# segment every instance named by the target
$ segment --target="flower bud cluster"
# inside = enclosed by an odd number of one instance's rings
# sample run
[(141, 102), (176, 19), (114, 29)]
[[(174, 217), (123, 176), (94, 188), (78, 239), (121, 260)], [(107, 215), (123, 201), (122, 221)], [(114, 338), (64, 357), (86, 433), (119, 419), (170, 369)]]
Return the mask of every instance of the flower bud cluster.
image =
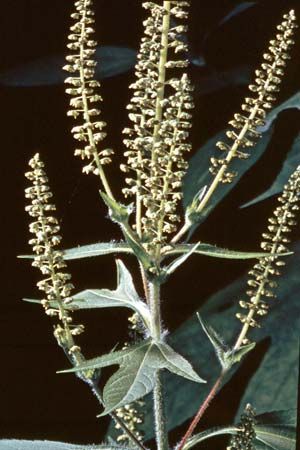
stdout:
[[(187, 10), (190, 2), (184, 1), (170, 1), (160, 5), (155, 2), (144, 2), (143, 7), (150, 11), (150, 15), (144, 22), (145, 29), (138, 57), (138, 62), (136, 66), (136, 74), (137, 80), (130, 86), (134, 93), (128, 108), (132, 127), (124, 129), (127, 163), (121, 165), (121, 170), (129, 174), (126, 180), (128, 187), (124, 188), (123, 192), (125, 196), (136, 195), (142, 203), (145, 213), (142, 219), (143, 237), (155, 245), (161, 243), (167, 234), (176, 232), (176, 223), (179, 219), (176, 210), (178, 201), (181, 197), (181, 190), (182, 178), (187, 168), (187, 164), (184, 158), (185, 152), (190, 150), (190, 146), (187, 142), (189, 132), (191, 115), (190, 110), (194, 107), (191, 95), (192, 87), (186, 73), (181, 77), (165, 77), (169, 70), (187, 67), (187, 59), (177, 57), (178, 53), (187, 51), (186, 45), (183, 41), (182, 35), (188, 28), (184, 25), (171, 26), (172, 19), (186, 19), (188, 15)], [(157, 225), (160, 220), (162, 225)]]
[(64, 347), (68, 347), (68, 350), (71, 354), (79, 351), (79, 347), (75, 346), (71, 336), (80, 334), (83, 330), (83, 325), (72, 325), (72, 319), (69, 313), (65, 307), (71, 300), (71, 292), (73, 288), (71, 281), (71, 275), (65, 271), (66, 265), (62, 253), (56, 248), (61, 241), (60, 228), (57, 220), (52, 214), (56, 209), (54, 204), (50, 202), (52, 194), (48, 185), (48, 179), (44, 170), (44, 165), (38, 153), (28, 162), (31, 170), (25, 174), (26, 178), (31, 181), (32, 185), (25, 190), (25, 195), (31, 202), (25, 209), (34, 220), (30, 225), (29, 230), (34, 236), (29, 242), (36, 256), (35, 257), (32, 265), (40, 270), (44, 278), (36, 284), (38, 288), (45, 293), (45, 298), (41, 301), (47, 315), (59, 318), (63, 325), (63, 329), (59, 324), (55, 329), (55, 336)]
[(111, 162), (112, 149), (108, 149), (98, 150), (98, 145), (106, 136), (105, 128), (107, 123), (99, 120), (100, 110), (98, 105), (102, 100), (96, 89), (101, 85), (95, 78), (95, 72), (96, 62), (94, 59), (97, 44), (93, 37), (94, 13), (91, 8), (92, 6), (92, 0), (79, 0), (74, 3), (76, 10), (71, 16), (74, 20), (74, 24), (71, 26), (68, 47), (73, 53), (66, 57), (67, 63), (63, 68), (72, 75), (66, 79), (65, 83), (70, 86), (66, 89), (66, 93), (71, 96), (70, 104), (71, 108), (67, 114), (81, 122), (72, 129), (73, 137), (83, 144), (82, 148), (76, 150), (75, 154), (85, 160), (89, 160), (89, 162), (83, 169), (84, 173), (93, 173), (99, 176), (99, 166), (107, 164)]
[(262, 234), (263, 240), (260, 247), (272, 255), (260, 259), (249, 272), (250, 276), (248, 282), (249, 288), (246, 294), (250, 297), (250, 301), (240, 300), (240, 306), (249, 311), (246, 314), (238, 313), (237, 317), (243, 324), (247, 324), (252, 327), (259, 327), (257, 320), (257, 316), (263, 316), (268, 313), (269, 305), (262, 299), (275, 297), (273, 290), (278, 286), (273, 277), (280, 275), (280, 268), (286, 264), (283, 260), (278, 258), (278, 254), (290, 252), (287, 244), (291, 241), (287, 236), (293, 226), (296, 225), (296, 213), (299, 209), (300, 193), (300, 165), (291, 176), (282, 193), (278, 199), (280, 203), (269, 220), (268, 232)]
[(254, 427), (256, 423), (254, 410), (249, 403), (245, 408), (245, 412), (242, 414), (240, 423), (238, 425), (239, 432), (231, 438), (229, 446), (228, 445), (227, 450), (255, 450), (254, 444), (254, 440), (256, 436), (255, 429)]
[(273, 103), (284, 73), (284, 68), (289, 57), (288, 52), (293, 43), (292, 36), (296, 27), (295, 20), (295, 14), (292, 9), (289, 13), (284, 15), (282, 23), (277, 26), (278, 32), (274, 40), (270, 40), (268, 52), (263, 55), (264, 60), (259, 70), (256, 70), (255, 84), (249, 86), (250, 91), (254, 93), (254, 97), (247, 97), (241, 107), (242, 111), (234, 115), (234, 118), (229, 123), (233, 129), (227, 131), (228, 142), (221, 141), (216, 144), (219, 149), (228, 153), (224, 158), (211, 158), (211, 163), (210, 172), (214, 175), (220, 174), (222, 183), (230, 183), (238, 173), (234, 171), (228, 171), (227, 167), (229, 163), (233, 158), (246, 159), (249, 157), (249, 153), (243, 149), (248, 149), (255, 145), (256, 141), (261, 135), (257, 128), (263, 125), (267, 110), (271, 108)]
[[(143, 415), (140, 409), (144, 407), (144, 400), (139, 400), (131, 404), (126, 405), (120, 408), (116, 409), (116, 415), (125, 423), (127, 427), (135, 436), (139, 441), (143, 441), (143, 432), (139, 431), (138, 427), (143, 421)], [(117, 436), (117, 442), (121, 442), (125, 445), (129, 443), (129, 438), (126, 433), (122, 432)], [(115, 424), (115, 428), (118, 430), (121, 430), (121, 426), (119, 424)]]

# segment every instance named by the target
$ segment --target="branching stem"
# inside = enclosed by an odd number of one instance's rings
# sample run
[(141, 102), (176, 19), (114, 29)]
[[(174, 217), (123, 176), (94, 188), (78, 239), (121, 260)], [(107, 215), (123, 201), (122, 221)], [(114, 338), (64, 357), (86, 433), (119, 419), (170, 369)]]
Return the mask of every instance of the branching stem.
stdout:
[(204, 401), (201, 405), (198, 411), (192, 421), (187, 431), (176, 448), (176, 450), (183, 450), (186, 443), (193, 433), (200, 420), (204, 414), (209, 405), (216, 395), (220, 386), (222, 383), (226, 374), (226, 370), (222, 370), (222, 371), (215, 383), (211, 389), (208, 395)]

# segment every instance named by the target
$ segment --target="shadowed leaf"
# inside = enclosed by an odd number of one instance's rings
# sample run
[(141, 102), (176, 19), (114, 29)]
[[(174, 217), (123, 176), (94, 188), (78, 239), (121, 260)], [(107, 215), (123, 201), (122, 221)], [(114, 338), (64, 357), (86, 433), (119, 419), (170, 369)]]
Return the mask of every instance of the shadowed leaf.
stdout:
[(280, 193), (282, 191), (290, 176), (294, 171), (296, 167), (300, 164), (300, 135), (298, 135), (295, 140), (289, 152), (288, 151), (287, 157), (282, 166), (281, 170), (272, 184), (269, 189), (255, 198), (246, 203), (240, 207), (243, 208), (251, 206), (268, 198)]
[[(65, 59), (63, 55), (56, 55), (35, 60), (7, 70), (0, 73), (0, 85), (16, 87), (30, 87), (39, 86), (56, 85), (64, 83), (66, 75), (62, 69), (65, 63)], [(134, 67), (136, 59), (136, 52), (132, 49), (124, 47), (105, 46), (101, 47), (97, 47), (96, 51), (95, 58), (99, 63), (96, 67), (95, 79), (101, 79), (108, 78), (120, 74), (129, 70)]]

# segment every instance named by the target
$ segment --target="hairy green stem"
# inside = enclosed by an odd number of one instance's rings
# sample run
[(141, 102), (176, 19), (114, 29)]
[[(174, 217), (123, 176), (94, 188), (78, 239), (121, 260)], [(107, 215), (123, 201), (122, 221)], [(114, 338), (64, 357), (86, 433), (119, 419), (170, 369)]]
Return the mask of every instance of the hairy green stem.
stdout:
[[(168, 450), (168, 437), (166, 425), (162, 380), (161, 379), (161, 371), (158, 371), (156, 375), (154, 391), (153, 390), (154, 410), (154, 415), (156, 436), (157, 448), (159, 450)], [(151, 330), (153, 339), (159, 342), (162, 338), (161, 326), (160, 299), (160, 284), (154, 281), (150, 283), (150, 300), (151, 322)]]

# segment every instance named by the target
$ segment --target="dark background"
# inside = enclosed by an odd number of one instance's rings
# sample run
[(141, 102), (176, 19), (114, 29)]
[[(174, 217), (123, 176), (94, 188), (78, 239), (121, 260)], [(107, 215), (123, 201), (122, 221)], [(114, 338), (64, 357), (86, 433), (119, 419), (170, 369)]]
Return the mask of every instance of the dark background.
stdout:
[[(120, 238), (120, 231), (106, 219), (107, 211), (99, 199), (97, 177), (81, 175), (81, 161), (73, 157), (74, 143), (70, 134), (71, 120), (66, 117), (67, 101), (62, 85), (20, 88), (0, 85), (1, 203), (2, 207), (1, 228), (1, 299), (0, 328), (1, 361), (0, 382), (1, 395), (0, 418), (0, 437), (59, 440), (77, 443), (99, 442), (107, 424), (106, 419), (97, 420), (98, 406), (86, 387), (74, 377), (55, 374), (56, 370), (68, 367), (65, 357), (56, 346), (51, 333), (51, 322), (39, 308), (21, 301), (22, 297), (38, 296), (34, 286), (40, 275), (27, 262), (17, 260), (16, 255), (29, 252), (27, 222), (24, 212), (23, 190), (26, 184), (23, 176), (28, 159), (38, 150), (45, 162), (61, 220), (65, 248), (83, 244)], [(279, 0), (262, 1), (222, 27), (216, 25), (239, 1), (192, 0), (189, 34), (191, 53), (195, 58), (204, 53), (210, 69), (191, 66), (190, 72), (196, 87), (196, 107), (192, 141), (195, 149), (223, 127), (237, 109), (247, 91), (246, 87), (235, 83), (230, 73), (242, 65), (254, 69), (257, 65), (276, 24), (280, 22), (282, 14), (293, 7), (300, 18), (299, 2)], [(295, 111), (282, 114), (277, 122), (274, 138), (267, 152), (240, 184), (210, 216), (196, 236), (203, 241), (240, 250), (256, 250), (266, 215), (270, 213), (274, 204), (273, 198), (246, 210), (238, 210), (239, 206), (269, 186), (299, 128), (299, 115)], [(72, 2), (65, 0), (11, 0), (0, 4), (0, 58), (1, 72), (44, 56), (64, 54)], [(185, 269), (181, 269), (163, 291), (163, 317), (166, 325), (171, 332), (196, 310), (207, 296), (245, 271), (250, 264), (193, 257)], [(95, 0), (98, 41), (103, 45), (125, 46), (137, 49), (142, 29), (140, 17), (145, 14), (137, 0)], [(109, 143), (116, 151), (115, 166), (108, 169), (114, 192), (119, 191), (122, 181), (118, 168), (123, 152), (121, 130), (127, 123), (125, 107), (130, 97), (127, 87), (133, 76), (133, 71), (102, 81), (102, 92), (104, 99), (102, 118), (108, 122)], [(126, 340), (126, 312), (117, 309), (98, 313), (82, 313), (79, 320), (87, 324), (87, 330), (80, 341), (86, 355), (91, 357), (110, 350), (114, 344)], [(115, 287), (116, 277), (114, 257), (107, 256), (91, 261), (69, 264), (77, 290), (89, 287)], [(211, 407), (202, 426), (211, 426), (230, 423), (235, 413), (231, 400), (233, 393), (228, 386)], [(300, 89), (300, 47), (298, 30), (296, 47), (279, 98), (281, 102)], [(224, 80), (228, 87), (203, 95), (203, 78), (210, 80), (211, 72), (220, 81)], [(133, 259), (128, 258), (128, 267), (136, 269)], [(238, 384), (233, 391), (238, 396)]]

